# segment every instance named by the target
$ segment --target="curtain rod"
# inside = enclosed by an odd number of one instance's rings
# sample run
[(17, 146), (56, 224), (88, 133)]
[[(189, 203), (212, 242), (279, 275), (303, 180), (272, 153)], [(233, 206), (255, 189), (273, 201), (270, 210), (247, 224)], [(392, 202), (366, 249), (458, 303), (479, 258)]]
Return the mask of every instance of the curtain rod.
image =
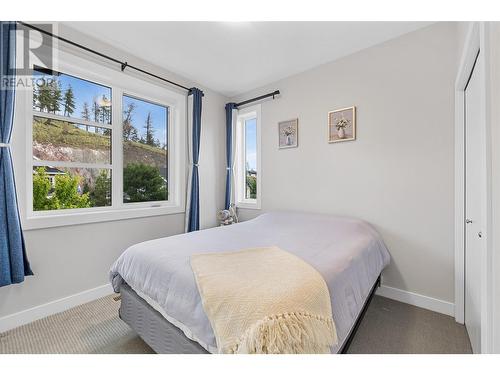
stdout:
[(33, 25), (24, 22), (18, 21), (18, 23), (24, 26), (40, 32), (41, 33), (62, 41), (81, 49), (116, 63), (120, 65), (122, 73), (126, 68), (129, 68), (150, 76), (178, 87), (190, 92), (192, 90), (187, 87), (147, 71), (143, 69), (127, 63), (97, 51), (92, 50), (88, 47), (82, 45), (60, 36), (54, 34)]
[(239, 103), (236, 103), (236, 107), (237, 107), (251, 103), (257, 101), (258, 101), (272, 96), (274, 100), (275, 98), (275, 96), (280, 94), (280, 91), (278, 90), (274, 90), (276, 91), (267, 94), (261, 95), (261, 96), (246, 100)]

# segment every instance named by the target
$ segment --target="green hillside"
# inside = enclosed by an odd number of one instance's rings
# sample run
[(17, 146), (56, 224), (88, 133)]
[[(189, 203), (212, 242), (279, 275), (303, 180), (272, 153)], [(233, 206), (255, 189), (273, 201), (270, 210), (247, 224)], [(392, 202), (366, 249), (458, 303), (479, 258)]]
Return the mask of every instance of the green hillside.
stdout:
[[(100, 151), (109, 151), (111, 146), (110, 136), (102, 133), (107, 129), (99, 128), (100, 133), (94, 133), (94, 127), (89, 127), (89, 131), (85, 131), (85, 125), (80, 128), (69, 122), (35, 117), (33, 125), (33, 141), (38, 143), (37, 150), (40, 158), (43, 159), (43, 146), (48, 145), (78, 149), (86, 149)], [(141, 162), (159, 167), (165, 165), (166, 150), (138, 142), (124, 141), (124, 164), (131, 162)]]

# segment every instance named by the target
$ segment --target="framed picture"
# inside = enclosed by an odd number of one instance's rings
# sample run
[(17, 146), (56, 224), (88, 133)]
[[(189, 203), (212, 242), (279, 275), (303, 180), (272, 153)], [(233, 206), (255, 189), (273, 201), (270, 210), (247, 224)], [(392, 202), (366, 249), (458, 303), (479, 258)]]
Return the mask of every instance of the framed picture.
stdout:
[(286, 148), (298, 147), (298, 119), (294, 119), (286, 121), (279, 122), (278, 126), (279, 136), (279, 149)]
[(353, 107), (350, 107), (332, 111), (328, 112), (328, 139), (329, 143), (341, 142), (346, 141), (351, 141), (356, 139), (356, 113), (354, 105)]

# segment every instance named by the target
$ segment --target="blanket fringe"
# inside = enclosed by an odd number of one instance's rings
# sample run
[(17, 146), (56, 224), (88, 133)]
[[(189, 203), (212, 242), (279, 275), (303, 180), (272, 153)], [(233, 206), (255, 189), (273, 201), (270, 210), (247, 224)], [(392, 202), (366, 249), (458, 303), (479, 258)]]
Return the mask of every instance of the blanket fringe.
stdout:
[(337, 343), (337, 337), (335, 325), (332, 318), (327, 318), (303, 312), (293, 312), (269, 316), (257, 322), (248, 329), (234, 346), (227, 352), (238, 354), (301, 354), (330, 353), (330, 347)]

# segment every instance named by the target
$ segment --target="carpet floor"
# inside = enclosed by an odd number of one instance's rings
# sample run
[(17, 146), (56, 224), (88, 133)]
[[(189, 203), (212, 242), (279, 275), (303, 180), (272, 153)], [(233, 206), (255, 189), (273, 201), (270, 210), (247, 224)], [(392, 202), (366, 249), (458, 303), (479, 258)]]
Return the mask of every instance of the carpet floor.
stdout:
[[(112, 353), (137, 354), (153, 353), (152, 349), (117, 316), (120, 302), (114, 301), (113, 296), (108, 296), (0, 334), (0, 353)], [(351, 345), (348, 353), (471, 353), (471, 346), (464, 326), (458, 324), (450, 317), (378, 296), (375, 296), (371, 303)]]

